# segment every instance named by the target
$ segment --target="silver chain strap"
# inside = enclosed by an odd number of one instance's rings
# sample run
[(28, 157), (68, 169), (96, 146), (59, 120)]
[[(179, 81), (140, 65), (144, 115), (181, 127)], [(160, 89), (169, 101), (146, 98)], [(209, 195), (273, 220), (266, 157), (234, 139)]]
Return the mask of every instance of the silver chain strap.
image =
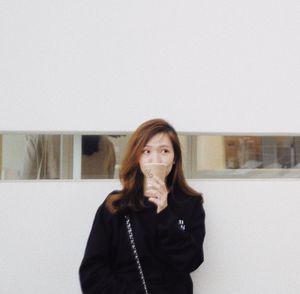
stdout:
[(132, 230), (129, 216), (127, 215), (125, 215), (125, 221), (128, 233), (131, 246), (135, 261), (136, 261), (137, 266), (142, 283), (146, 294), (150, 294), (148, 292), (146, 283), (143, 272), (138, 255), (136, 248)]

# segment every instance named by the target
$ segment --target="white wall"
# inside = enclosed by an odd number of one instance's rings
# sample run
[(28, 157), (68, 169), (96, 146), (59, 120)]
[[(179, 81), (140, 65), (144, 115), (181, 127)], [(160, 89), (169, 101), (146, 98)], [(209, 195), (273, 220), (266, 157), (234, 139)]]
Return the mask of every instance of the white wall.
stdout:
[(143, 1), (139, 0), (127, 1), (36, 0), (1, 1), (0, 18), (0, 91), (1, 107), (0, 130), (103, 130), (130, 131), (146, 118), (160, 116), (170, 119), (180, 131), (222, 132), (284, 132), (299, 133), (300, 123), (298, 117), (300, 86), (299, 81), (300, 58), (299, 5), (297, 0), (211, 1)]
[[(169, 119), (179, 131), (218, 133), (268, 133), (299, 134), (300, 123), (298, 119), (299, 99), (300, 37), (299, 6), (297, 0), (223, 1), (95, 1), (64, 0), (56, 1), (0, 1), (0, 96), (1, 102), (0, 131), (131, 131), (141, 122), (152, 117), (163, 117)], [(278, 180), (206, 181), (191, 182), (205, 194), (207, 217), (207, 237), (205, 243), (205, 263), (193, 276), (197, 294), (299, 293), (300, 253), (299, 181)], [(95, 210), (106, 194), (119, 183), (112, 181), (69, 182), (0, 182), (0, 293), (8, 294), (27, 293), (79, 293), (77, 270)]]
[[(258, 180), (242, 181), (230, 180), (222, 181), (207, 180), (203, 181), (190, 181), (191, 185), (204, 193), (205, 201), (207, 235), (205, 241), (205, 262), (193, 275), (195, 294), (205, 293), (210, 294), (226, 293), (230, 294), (267, 293), (298, 294), (300, 289), (299, 275), (300, 271), (300, 228), (299, 217), (300, 213), (299, 196), (300, 182), (295, 180), (287, 181), (274, 180), (262, 181)], [(41, 293), (45, 294), (62, 293), (80, 293), (78, 278), (78, 269), (95, 212), (106, 195), (112, 190), (119, 187), (117, 181), (111, 180), (102, 181), (33, 183), (29, 182), (10, 183), (6, 182), (0, 185), (1, 204), (0, 209), (0, 261), (0, 293), (6, 294), (27, 293)]]

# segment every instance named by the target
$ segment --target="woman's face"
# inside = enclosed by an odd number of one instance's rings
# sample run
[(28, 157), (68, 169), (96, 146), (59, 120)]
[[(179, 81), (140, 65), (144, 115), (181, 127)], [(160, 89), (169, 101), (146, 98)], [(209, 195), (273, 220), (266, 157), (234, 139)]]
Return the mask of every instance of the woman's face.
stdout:
[(146, 143), (146, 144), (143, 149), (143, 151), (140, 157), (139, 161), (140, 167), (142, 164), (149, 163), (163, 163), (168, 165), (168, 170), (167, 175), (171, 171), (173, 163), (174, 163), (174, 151), (171, 140), (170, 139), (167, 133), (159, 133), (155, 135)]

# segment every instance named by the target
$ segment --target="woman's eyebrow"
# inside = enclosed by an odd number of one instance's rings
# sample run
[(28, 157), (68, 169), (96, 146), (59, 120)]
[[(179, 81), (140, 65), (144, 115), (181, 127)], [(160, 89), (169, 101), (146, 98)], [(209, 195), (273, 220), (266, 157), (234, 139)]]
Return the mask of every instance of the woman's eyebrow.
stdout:
[(165, 147), (169, 148), (172, 146), (164, 144), (160, 145), (152, 145), (148, 144), (144, 146), (144, 148), (147, 147)]

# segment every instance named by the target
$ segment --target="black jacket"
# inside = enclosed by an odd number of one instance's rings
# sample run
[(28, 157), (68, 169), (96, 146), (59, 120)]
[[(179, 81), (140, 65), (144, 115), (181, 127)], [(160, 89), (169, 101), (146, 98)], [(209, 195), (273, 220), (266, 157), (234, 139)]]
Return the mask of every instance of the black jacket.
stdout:
[[(205, 234), (205, 227), (204, 223), (205, 215), (200, 197), (168, 194), (168, 206), (157, 215), (155, 206), (145, 198), (146, 208), (139, 212), (130, 212), (131, 223), (137, 250), (143, 270), (149, 293), (154, 294), (193, 294), (193, 287), (190, 272), (194, 271), (203, 261), (203, 242)], [(144, 291), (130, 245), (123, 212), (111, 213), (104, 202), (97, 211), (87, 244), (84, 256), (79, 270), (82, 293), (87, 294), (142, 294)]]

